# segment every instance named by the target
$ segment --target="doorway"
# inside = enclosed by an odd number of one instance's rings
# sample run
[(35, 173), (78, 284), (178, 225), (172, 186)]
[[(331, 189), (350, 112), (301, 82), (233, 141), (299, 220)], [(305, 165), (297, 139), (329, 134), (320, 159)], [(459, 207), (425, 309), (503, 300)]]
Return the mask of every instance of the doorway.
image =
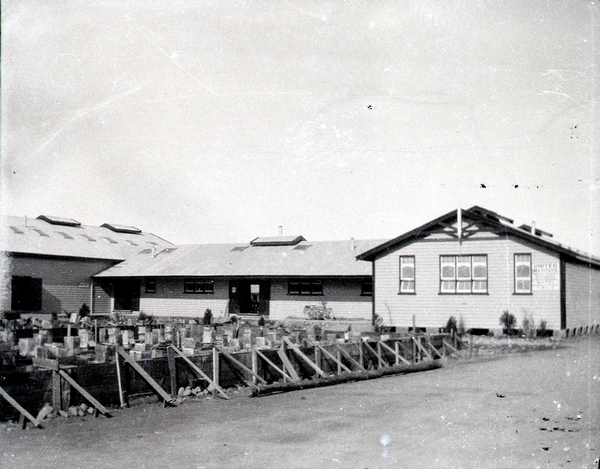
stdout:
[(229, 285), (229, 313), (239, 315), (268, 316), (269, 312), (270, 288), (270, 281), (266, 280), (253, 280), (241, 279), (239, 280), (230, 280)]
[(140, 279), (119, 279), (114, 281), (114, 311), (139, 311), (140, 297)]

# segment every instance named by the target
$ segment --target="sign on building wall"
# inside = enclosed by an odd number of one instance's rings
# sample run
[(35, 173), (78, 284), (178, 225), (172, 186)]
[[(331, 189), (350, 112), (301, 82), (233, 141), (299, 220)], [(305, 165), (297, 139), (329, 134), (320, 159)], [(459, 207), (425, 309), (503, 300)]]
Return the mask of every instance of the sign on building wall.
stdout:
[(560, 276), (559, 263), (532, 263), (532, 290), (559, 290), (560, 286)]

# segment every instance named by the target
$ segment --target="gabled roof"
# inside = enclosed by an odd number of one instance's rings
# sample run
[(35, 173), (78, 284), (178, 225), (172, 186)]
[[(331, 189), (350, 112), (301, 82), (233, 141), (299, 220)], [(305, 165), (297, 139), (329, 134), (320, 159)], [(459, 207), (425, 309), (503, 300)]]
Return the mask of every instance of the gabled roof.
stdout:
[[(469, 209), (461, 209), (461, 217), (463, 226), (462, 230), (466, 230), (475, 225), (486, 227), (502, 235), (511, 236), (525, 240), (576, 260), (593, 265), (600, 266), (600, 258), (585, 253), (561, 244), (554, 240), (551, 234), (541, 230), (535, 229), (535, 235), (532, 231), (532, 227), (528, 225), (515, 226), (512, 219), (499, 215), (495, 212), (475, 206)], [(451, 236), (458, 238), (457, 228), (452, 224), (456, 224), (458, 217), (458, 211), (451, 211), (413, 230), (357, 255), (357, 259), (373, 261), (392, 250), (397, 249), (411, 242), (428, 237), (434, 232), (442, 229)], [(468, 238), (470, 232), (464, 231), (464, 237)]]
[(381, 240), (363, 241), (323, 241), (315, 242), (299, 241), (295, 244), (280, 245), (276, 244), (259, 245), (253, 244), (209, 244), (174, 246), (162, 251), (158, 249), (153, 252), (142, 250), (122, 263), (110, 268), (95, 276), (100, 278), (115, 277), (161, 277), (196, 276), (219, 277), (254, 276), (267, 277), (322, 276), (338, 277), (351, 276), (371, 276), (371, 267), (370, 263), (356, 261), (356, 255), (363, 251), (381, 243)]
[(152, 234), (140, 232), (136, 234), (128, 232), (114, 232), (106, 228), (82, 225), (75, 220), (64, 218), (41, 215), (37, 218), (31, 218), (11, 216), (2, 216), (2, 228), (0, 242), (0, 250), (8, 253), (45, 256), (54, 256), (121, 261), (128, 257), (130, 251), (138, 252), (141, 248), (164, 247), (172, 244)]

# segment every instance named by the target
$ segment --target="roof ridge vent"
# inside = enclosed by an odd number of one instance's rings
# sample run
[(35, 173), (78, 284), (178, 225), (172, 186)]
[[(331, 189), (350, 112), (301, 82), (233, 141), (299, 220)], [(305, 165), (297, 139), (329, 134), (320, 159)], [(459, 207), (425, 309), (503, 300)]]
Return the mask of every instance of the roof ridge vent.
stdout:
[(41, 215), (36, 218), (42, 220), (48, 223), (55, 225), (78, 227), (82, 224), (76, 220), (68, 218), (57, 217), (44, 215)]
[(299, 243), (306, 240), (303, 236), (297, 235), (290, 236), (266, 237), (257, 237), (249, 243), (253, 246), (294, 246)]
[(141, 234), (141, 230), (135, 227), (126, 225), (113, 224), (107, 223), (105, 223), (101, 225), (101, 227), (106, 228), (114, 232), (120, 233), (137, 234)]

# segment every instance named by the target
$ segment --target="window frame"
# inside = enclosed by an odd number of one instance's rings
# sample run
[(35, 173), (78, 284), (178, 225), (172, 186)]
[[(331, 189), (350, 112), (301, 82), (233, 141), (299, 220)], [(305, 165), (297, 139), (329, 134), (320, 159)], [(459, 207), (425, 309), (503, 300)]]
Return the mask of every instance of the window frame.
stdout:
[[(399, 257), (399, 294), (405, 294), (412, 295), (416, 294), (416, 259), (415, 255), (403, 255)], [(403, 270), (403, 260), (409, 260), (412, 259), (412, 277), (404, 277)], [(405, 288), (402, 286), (406, 283), (409, 288)], [(409, 287), (412, 282), (412, 288)]]
[(197, 277), (184, 277), (184, 286), (183, 290), (184, 294), (214, 294), (214, 280), (205, 278)]
[[(488, 254), (444, 254), (439, 256), (439, 294), (446, 295), (487, 295), (489, 291), (489, 279), (488, 258)], [(485, 269), (485, 277), (480, 274), (476, 275), (475, 270), (479, 270), (483, 265)], [(452, 270), (452, 275), (449, 274), (450, 266)], [(468, 267), (466, 260), (468, 258)], [(464, 287), (468, 285), (468, 289)]]
[(288, 295), (293, 296), (323, 296), (324, 294), (323, 283), (323, 279), (311, 278), (298, 278), (294, 279), (288, 279)]
[(156, 290), (157, 282), (156, 278), (152, 277), (153, 278), (146, 278), (145, 281), (145, 293), (156, 293)]
[[(533, 295), (532, 282), (532, 253), (514, 253), (513, 258), (513, 294), (518, 295)], [(524, 276), (519, 276), (517, 272), (519, 265), (525, 265), (525, 263), (523, 262), (518, 263), (517, 258), (519, 256), (528, 256), (528, 261), (529, 274), (527, 279), (529, 283), (529, 289), (519, 289), (518, 287), (519, 279), (524, 279)]]
[(361, 296), (373, 296), (373, 290), (374, 284), (373, 280), (370, 276), (369, 278), (363, 278), (361, 281)]

